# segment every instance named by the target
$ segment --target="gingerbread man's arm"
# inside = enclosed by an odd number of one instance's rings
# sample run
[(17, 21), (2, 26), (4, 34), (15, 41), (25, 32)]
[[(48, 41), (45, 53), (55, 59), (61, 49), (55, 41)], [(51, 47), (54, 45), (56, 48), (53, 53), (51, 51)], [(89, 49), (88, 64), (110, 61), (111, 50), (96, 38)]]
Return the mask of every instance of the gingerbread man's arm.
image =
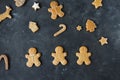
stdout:
[(60, 7), (61, 10), (63, 7), (63, 5), (58, 6)]
[(50, 8), (47, 9), (49, 10), (47, 11), (52, 12), (52, 9)]
[(56, 53), (52, 53), (52, 57), (55, 57), (56, 55)]
[(68, 53), (64, 52), (64, 56), (67, 56), (67, 54)]
[(89, 58), (91, 55), (91, 53), (89, 51), (88, 54)]
[(26, 53), (25, 58), (29, 58), (29, 55), (27, 54)]
[(80, 53), (78, 52), (77, 52), (76, 55), (78, 58)]
[(42, 55), (39, 53), (37, 53), (36, 56), (39, 57)]

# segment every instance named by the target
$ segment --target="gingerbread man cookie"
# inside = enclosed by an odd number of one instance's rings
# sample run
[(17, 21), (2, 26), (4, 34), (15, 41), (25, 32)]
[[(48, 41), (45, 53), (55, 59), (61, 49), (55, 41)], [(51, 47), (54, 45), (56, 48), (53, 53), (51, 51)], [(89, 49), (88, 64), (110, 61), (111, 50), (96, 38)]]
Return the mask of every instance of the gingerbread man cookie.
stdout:
[(12, 17), (10, 14), (10, 13), (12, 9), (8, 6), (6, 6), (6, 11), (4, 13), (0, 14), (0, 22), (6, 19), (7, 18), (11, 19)]
[(82, 65), (84, 61), (85, 65), (90, 65), (91, 63), (90, 59), (88, 58), (92, 55), (91, 54), (90, 52), (86, 52), (88, 51), (87, 47), (83, 46), (79, 48), (79, 52), (76, 53), (76, 55), (78, 58), (77, 63), (78, 65)]
[(55, 65), (58, 65), (60, 62), (62, 65), (66, 65), (67, 64), (67, 60), (64, 58), (68, 55), (67, 54), (66, 52), (63, 52), (63, 47), (59, 46), (58, 45), (55, 49), (55, 52), (57, 53), (52, 53), (52, 57), (54, 57), (54, 59), (52, 63)]
[(37, 49), (35, 48), (31, 48), (28, 50), (28, 54), (25, 55), (25, 58), (29, 59), (28, 60), (26, 64), (28, 67), (32, 67), (33, 65), (34, 63), (36, 67), (39, 67), (41, 65), (41, 61), (40, 63), (39, 58), (41, 55), (40, 53), (37, 53)]
[(58, 2), (54, 1), (53, 0), (50, 4), (50, 7), (52, 8), (48, 8), (48, 12), (52, 13), (51, 14), (51, 19), (55, 20), (57, 17), (57, 16), (62, 17), (64, 16), (64, 13), (61, 9), (64, 7), (61, 5), (58, 6)]

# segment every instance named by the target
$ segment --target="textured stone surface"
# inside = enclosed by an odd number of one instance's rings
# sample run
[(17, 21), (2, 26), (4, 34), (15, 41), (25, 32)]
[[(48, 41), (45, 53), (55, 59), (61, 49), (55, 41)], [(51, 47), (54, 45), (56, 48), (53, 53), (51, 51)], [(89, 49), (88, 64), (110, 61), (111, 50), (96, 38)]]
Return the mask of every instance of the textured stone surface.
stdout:
[[(4, 21), (0, 23), (0, 54), (4, 53), (8, 55), (9, 57), (10, 63), (10, 67), (9, 71), (5, 71), (4, 68), (4, 62), (0, 62), (0, 80), (74, 80), (120, 80), (120, 41), (120, 0), (103, 0), (103, 7), (100, 8), (96, 10), (92, 4), (91, 4), (93, 0), (59, 0), (59, 4), (60, 3), (64, 5), (63, 11), (65, 12), (65, 16), (54, 21), (54, 20), (50, 19), (50, 13), (48, 13), (47, 9), (49, 8), (49, 4), (51, 0), (28, 0), (25, 5), (19, 8), (15, 7), (14, 0), (0, 0), (0, 13), (4, 12), (5, 10), (5, 5), (11, 6), (13, 9), (12, 14), (13, 18), (11, 19), (7, 19)], [(41, 62), (42, 60), (42, 65), (38, 68), (35, 67), (31, 68), (26, 67), (25, 63), (27, 61), (24, 56), (27, 52), (30, 47), (37, 47), (38, 51), (42, 53)], [(60, 45), (64, 47), (65, 51), (69, 52), (67, 57), (66, 57), (69, 62), (66, 66), (59, 65), (55, 67), (52, 63), (53, 58), (51, 57), (51, 53), (57, 45)], [(77, 52), (80, 46), (81, 46), (84, 45), (88, 47), (90, 52), (92, 52), (92, 58), (91, 56), (92, 64), (89, 66), (78, 66), (76, 63), (77, 57), (75, 56), (76, 50)], [(85, 23), (87, 19), (91, 19), (95, 21), (97, 26), (97, 28), (95, 32), (94, 33), (90, 33), (85, 31)], [(34, 34), (29, 30), (28, 25), (29, 25), (29, 21), (33, 21), (37, 22), (40, 27), (40, 30)], [(59, 24), (60, 24), (63, 23), (67, 25), (67, 31), (55, 38), (53, 35), (55, 32), (59, 30)], [(99, 40), (101, 36), (107, 37), (109, 40), (109, 44), (102, 47), (98, 41)], [(41, 9), (36, 12), (31, 8), (34, 2), (35, 1), (40, 2)], [(77, 25), (80, 25), (84, 27), (82, 31), (80, 32), (77, 31), (76, 28)]]

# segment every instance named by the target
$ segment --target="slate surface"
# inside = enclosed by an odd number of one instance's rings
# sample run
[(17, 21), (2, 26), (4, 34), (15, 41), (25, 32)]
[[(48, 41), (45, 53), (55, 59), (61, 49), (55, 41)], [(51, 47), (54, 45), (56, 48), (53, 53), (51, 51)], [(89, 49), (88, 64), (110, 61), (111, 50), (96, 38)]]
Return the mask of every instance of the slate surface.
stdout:
[[(59, 0), (59, 4), (64, 4), (64, 8), (63, 11), (65, 12), (65, 16), (63, 18), (59, 18), (55, 21), (50, 19), (50, 14), (47, 10), (49, 7), (50, 0), (28, 0), (24, 6), (19, 8), (16, 7), (13, 0), (0, 0), (0, 13), (4, 12), (5, 10), (5, 5), (11, 6), (13, 9), (12, 14), (13, 18), (11, 19), (7, 19), (0, 23), (0, 54), (4, 53), (8, 55), (10, 63), (10, 67), (9, 71), (5, 71), (4, 68), (4, 63), (2, 60), (0, 63), (0, 80), (74, 80), (120, 80), (120, 25), (120, 0), (103, 0), (103, 7), (102, 7), (97, 10), (91, 4), (93, 0)], [(42, 53), (41, 62), (42, 60), (42, 66), (41, 66), (37, 68), (34, 66), (32, 68), (28, 68), (25, 64), (27, 60), (24, 56), (27, 52), (27, 50), (31, 47), (35, 47), (39, 50), (37, 51)], [(51, 51), (52, 53), (57, 45), (59, 45), (63, 46), (66, 52), (68, 52), (68, 56), (65, 58), (69, 61), (66, 66), (62, 66), (62, 65), (55, 66), (51, 63), (53, 59), (51, 56)], [(91, 56), (92, 64), (89, 66), (84, 66), (86, 65), (78, 66), (76, 63), (77, 58), (75, 55), (81, 45), (84, 45), (88, 47), (90, 52), (92, 52), (92, 58)], [(90, 33), (85, 31), (85, 23), (87, 19), (91, 19), (95, 21), (97, 25), (97, 29), (94, 33)], [(28, 28), (28, 25), (29, 21), (36, 21), (40, 27), (40, 29), (37, 33), (33, 34)], [(59, 30), (58, 24), (59, 25), (60, 24), (63, 23), (67, 25), (67, 31), (56, 38), (52, 36), (55, 32)], [(109, 44), (102, 47), (98, 41), (102, 35), (109, 39)], [(40, 2), (41, 9), (36, 12), (30, 7), (33, 5), (34, 1)], [(78, 24), (82, 26), (83, 26), (83, 31), (79, 32), (75, 29)]]

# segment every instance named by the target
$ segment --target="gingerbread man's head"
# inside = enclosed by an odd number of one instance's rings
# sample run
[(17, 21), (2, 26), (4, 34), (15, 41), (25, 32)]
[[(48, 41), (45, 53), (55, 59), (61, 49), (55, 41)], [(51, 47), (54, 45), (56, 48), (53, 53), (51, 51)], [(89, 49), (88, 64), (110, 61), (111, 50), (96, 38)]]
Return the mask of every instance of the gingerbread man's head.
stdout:
[(56, 54), (57, 53), (59, 53), (63, 52), (63, 48), (61, 46), (57, 46), (55, 49)]
[(50, 4), (50, 7), (53, 8), (59, 5), (58, 4), (56, 1), (52, 1)]
[(85, 53), (89, 50), (84, 46), (83, 46), (79, 48), (80, 53)]
[(37, 52), (36, 48), (30, 48), (28, 51), (29, 55), (34, 56)]

